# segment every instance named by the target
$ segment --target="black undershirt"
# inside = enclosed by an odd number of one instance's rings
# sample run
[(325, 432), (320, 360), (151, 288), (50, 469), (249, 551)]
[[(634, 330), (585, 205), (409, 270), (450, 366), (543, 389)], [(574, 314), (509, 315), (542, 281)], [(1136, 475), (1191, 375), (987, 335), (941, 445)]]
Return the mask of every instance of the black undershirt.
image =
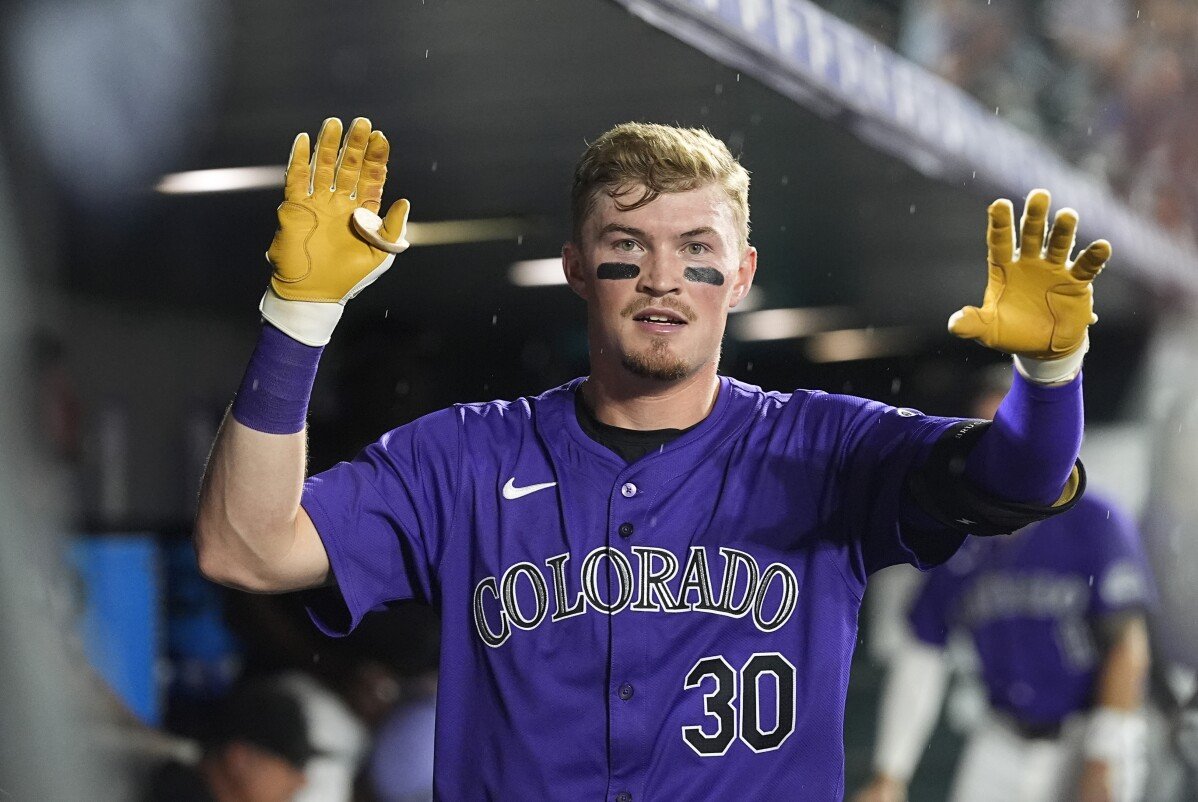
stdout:
[(582, 430), (592, 439), (615, 453), (628, 463), (632, 463), (652, 451), (660, 449), (698, 425), (682, 429), (636, 430), (622, 428), (605, 424), (599, 421), (585, 403), (580, 392), (575, 392), (575, 410), (577, 419)]

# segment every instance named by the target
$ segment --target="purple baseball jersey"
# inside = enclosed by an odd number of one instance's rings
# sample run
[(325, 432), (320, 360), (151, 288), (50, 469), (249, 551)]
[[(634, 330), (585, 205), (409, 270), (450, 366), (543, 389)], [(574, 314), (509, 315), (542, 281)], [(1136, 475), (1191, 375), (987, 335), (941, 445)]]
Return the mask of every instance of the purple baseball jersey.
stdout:
[(573, 400), (581, 379), (531, 399), (455, 406), (391, 431), (357, 457), (307, 481), (302, 502), (323, 539), (337, 583), (311, 598), (312, 618), (328, 634), (346, 633), (370, 610), (397, 599), (418, 598), (440, 607), (443, 627), (436, 739), (435, 792), (442, 799), (680, 800), (701, 798), (835, 800), (843, 795), (843, 711), (861, 597), (868, 573), (899, 561), (927, 567), (949, 558), (964, 537), (931, 524), (906, 499), (903, 480), (941, 435), (960, 422), (850, 397), (805, 391), (781, 395), (722, 377), (716, 404), (707, 419), (660, 449), (628, 465), (580, 429)]
[(1144, 608), (1152, 602), (1152, 585), (1135, 524), (1117, 507), (1090, 491), (1071, 510), (1024, 528), (1010, 536), (971, 540), (943, 567), (931, 572), (909, 611), (914, 634), (927, 643), (943, 646), (952, 625), (967, 628), (976, 646), (991, 705), (1031, 725), (1051, 725), (1070, 713), (1090, 708), (1100, 659), (1093, 627), (1103, 615)]

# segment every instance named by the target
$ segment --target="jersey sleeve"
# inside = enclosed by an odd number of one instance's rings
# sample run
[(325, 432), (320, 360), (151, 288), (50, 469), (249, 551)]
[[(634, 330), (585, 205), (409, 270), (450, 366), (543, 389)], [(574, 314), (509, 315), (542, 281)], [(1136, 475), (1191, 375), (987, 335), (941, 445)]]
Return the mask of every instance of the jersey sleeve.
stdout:
[(392, 430), (352, 459), (306, 480), (301, 503), (312, 520), (326, 548), (335, 585), (310, 592), (305, 600), (313, 622), (328, 635), (344, 635), (353, 630), (367, 612), (397, 600), (412, 599), (432, 602), (436, 589), (438, 556), (450, 530), (460, 475), (460, 427), (455, 409), (446, 409)]
[(1099, 504), (1080, 524), (1092, 529), (1084, 541), (1092, 544), (1090, 552), (1094, 591), (1091, 595), (1090, 614), (1095, 617), (1131, 610), (1150, 608), (1154, 604), (1155, 596), (1154, 586), (1138, 529), (1130, 517), (1114, 505)]
[(936, 442), (948, 431), (963, 424), (960, 419), (928, 416), (911, 409), (897, 408), (871, 401), (840, 396), (846, 406), (840, 446), (841, 462), (837, 498), (844, 526), (858, 549), (856, 571), (861, 582), (869, 574), (893, 564), (909, 563), (922, 570), (943, 563), (953, 555), (964, 540), (964, 535), (937, 521), (921, 510), (906, 491), (907, 477), (926, 460)]

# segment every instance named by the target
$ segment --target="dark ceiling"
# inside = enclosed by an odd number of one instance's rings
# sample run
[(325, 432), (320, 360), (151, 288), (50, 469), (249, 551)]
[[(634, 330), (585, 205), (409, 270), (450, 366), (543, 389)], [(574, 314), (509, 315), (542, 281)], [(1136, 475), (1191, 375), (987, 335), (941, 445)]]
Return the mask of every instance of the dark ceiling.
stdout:
[[(196, 24), (181, 40), (124, 42), (145, 54), (105, 87), (134, 109), (116, 125), (131, 138), (172, 138), (154, 172), (283, 163), (295, 131), (315, 131), (325, 116), (369, 116), (394, 144), (387, 198), (409, 197), (417, 221), (517, 215), (541, 220), (539, 229), (517, 242), (414, 248), (399, 258), (391, 272), (350, 305), (344, 328), (365, 330), (395, 345), (416, 336), (433, 365), (451, 364), (467, 398), (529, 391), (585, 368), (581, 306), (564, 287), (518, 289), (505, 280), (513, 260), (555, 256), (565, 235), (568, 188), (572, 165), (590, 137), (630, 118), (704, 126), (728, 142), (753, 174), (753, 240), (762, 254), (758, 282), (768, 306), (847, 305), (861, 324), (913, 324), (923, 333), (916, 353), (903, 360), (821, 367), (807, 363), (799, 343), (729, 344), (729, 370), (753, 363), (763, 384), (892, 388), (890, 374), (919, 372), (939, 353), (949, 360), (988, 360), (976, 347), (954, 343), (943, 331), (944, 319), (959, 305), (981, 301), (987, 187), (942, 185), (855, 140), (848, 132), (634, 18), (609, 0), (462, 0), (310, 2), (269, 2), (188, 4)], [(52, 247), (32, 249), (35, 263), (67, 294), (208, 310), (248, 327), (267, 276), (262, 254), (271, 238), (278, 191), (171, 197), (153, 194), (149, 176), (113, 192), (111, 203), (74, 191), (70, 175), (60, 173), (41, 197), (54, 214), (28, 221), (34, 240), (65, 231)], [(1102, 277), (1099, 304), (1105, 327), (1095, 338), (1113, 341), (1107, 357), (1095, 355), (1095, 373), (1126, 374), (1101, 360), (1133, 358), (1149, 327), (1149, 294), (1115, 270)], [(139, 106), (139, 76), (161, 64), (185, 65), (174, 86), (194, 101), (163, 119)], [(43, 185), (42, 136), (14, 114), (6, 126), (20, 186)], [(171, 60), (169, 45), (196, 47), (195, 58)], [(14, 71), (17, 87), (29, 78)]]

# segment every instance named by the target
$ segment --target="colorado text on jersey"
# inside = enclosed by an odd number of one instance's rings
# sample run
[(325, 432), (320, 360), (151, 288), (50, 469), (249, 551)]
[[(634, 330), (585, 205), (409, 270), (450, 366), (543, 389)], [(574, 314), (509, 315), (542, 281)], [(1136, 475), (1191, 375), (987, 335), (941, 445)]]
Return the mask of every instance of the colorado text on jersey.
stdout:
[[(626, 610), (669, 613), (698, 612), (737, 618), (750, 616), (755, 628), (767, 633), (782, 627), (796, 610), (799, 583), (790, 566), (775, 562), (762, 569), (753, 555), (733, 548), (719, 547), (723, 562), (717, 597), (710, 570), (706, 546), (692, 546), (684, 567), (672, 551), (656, 547), (632, 546), (634, 560), (612, 547), (598, 547), (584, 557), (577, 570), (580, 588), (571, 598), (567, 587), (570, 553), (557, 554), (545, 560), (544, 569), (530, 562), (513, 563), (500, 577), (490, 576), (477, 583), (473, 595), (474, 622), (481, 640), (490, 647), (499, 647), (511, 636), (513, 629), (532, 630), (546, 621), (556, 622), (584, 614), (589, 608), (603, 614), (616, 614)], [(600, 591), (600, 576), (610, 589), (606, 595)], [(553, 594), (552, 615), (549, 598), (550, 586)]]

